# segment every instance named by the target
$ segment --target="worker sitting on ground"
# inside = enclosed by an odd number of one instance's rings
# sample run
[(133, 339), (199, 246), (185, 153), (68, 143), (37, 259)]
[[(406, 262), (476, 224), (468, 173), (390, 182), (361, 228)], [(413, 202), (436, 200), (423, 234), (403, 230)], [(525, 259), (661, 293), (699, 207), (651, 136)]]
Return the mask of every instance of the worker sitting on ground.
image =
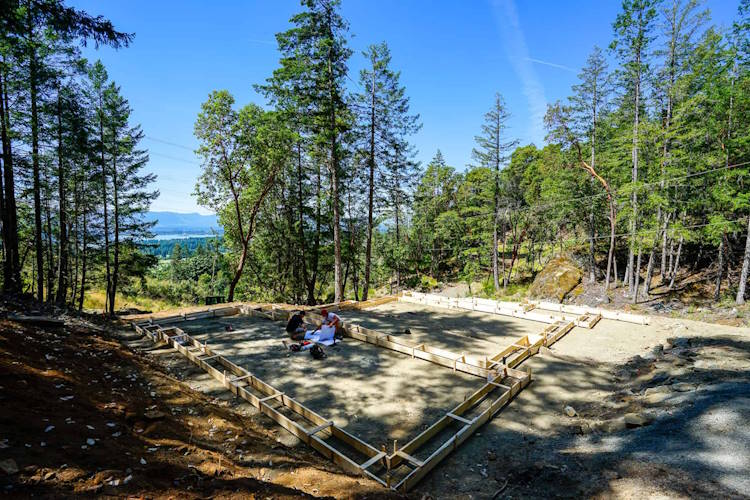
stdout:
[(292, 340), (298, 341), (303, 339), (306, 331), (304, 319), (305, 315), (305, 311), (301, 311), (291, 316), (285, 330), (289, 333)]
[(336, 335), (340, 337), (341, 331), (341, 318), (333, 312), (329, 312), (325, 309), (321, 309), (321, 315), (323, 318), (322, 325), (326, 325), (335, 327)]

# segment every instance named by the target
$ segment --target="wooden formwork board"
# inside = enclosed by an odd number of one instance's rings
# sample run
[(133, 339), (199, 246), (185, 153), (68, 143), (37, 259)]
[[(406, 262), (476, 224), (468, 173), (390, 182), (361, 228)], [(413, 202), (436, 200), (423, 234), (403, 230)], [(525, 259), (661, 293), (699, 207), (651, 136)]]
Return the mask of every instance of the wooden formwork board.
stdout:
[[(542, 301), (530, 301), (522, 303), (499, 301), (477, 298), (453, 298), (417, 292), (406, 292), (397, 300), (405, 302), (421, 304), (430, 306), (470, 310), (508, 316), (551, 324), (561, 320), (580, 320), (578, 325), (587, 328), (592, 328), (601, 318), (645, 325), (649, 323), (648, 316), (640, 315), (584, 306), (568, 305)], [(549, 311), (559, 314), (552, 315)]]
[[(288, 431), (349, 472), (370, 477), (385, 486), (386, 482), (366, 470), (377, 462), (376, 458), (382, 458), (384, 453), (352, 435), (307, 407), (215, 352), (205, 343), (200, 342), (176, 327), (165, 329), (157, 325), (144, 325), (134, 324), (136, 331), (151, 338), (155, 342), (164, 341), (221, 383), (235, 395), (249, 402), (265, 415), (271, 418)], [(363, 464), (358, 464), (320, 437), (321, 434), (334, 437), (368, 458)], [(306, 427), (282, 414), (270, 405), (276, 401), (313, 425)], [(265, 396), (259, 397), (248, 390), (252, 389)], [(221, 369), (206, 363), (209, 359)]]
[(455, 298), (417, 292), (406, 292), (397, 299), (403, 302), (452, 309), (461, 309), (500, 315), (550, 324), (563, 320), (573, 320), (577, 317), (572, 314), (552, 314), (521, 303), (498, 301), (479, 298)]
[(602, 318), (626, 322), (643, 325), (649, 324), (649, 318), (648, 316), (598, 308), (565, 304), (558, 304), (550, 302), (540, 301), (529, 301), (529, 303), (535, 305), (537, 308), (574, 314), (581, 314), (598, 315)]
[(238, 305), (232, 305), (230, 306), (225, 306), (209, 308), (202, 310), (170, 316), (158, 317), (159, 318), (150, 317), (144, 318), (137, 322), (138, 325), (151, 324), (157, 321), (161, 324), (217, 317), (238, 315), (242, 307)]
[[(408, 491), (416, 485), (420, 480), (469, 437), (475, 433), (477, 429), (486, 423), (519, 392), (530, 383), (532, 374), (507, 368), (504, 373), (489, 381), (462, 403), (447, 413), (431, 426), (388, 457), (388, 467), (392, 470), (405, 463), (410, 464), (413, 468), (403, 479), (391, 487), (400, 491)], [(421, 460), (414, 457), (417, 452), (433, 439), (452, 423), (459, 423), (462, 427), (445, 441), (425, 459)], [(491, 401), (490, 405), (477, 416), (472, 418), (462, 418), (464, 414), (481, 400), (488, 397), (492, 392), (502, 388), (500, 395)], [(504, 385), (499, 382), (504, 382), (512, 385)]]
[[(420, 344), (412, 344), (385, 334), (354, 324), (342, 324), (345, 333), (352, 338), (390, 349), (423, 360), (482, 377), (487, 381), (474, 393), (410, 441), (390, 454), (379, 450), (339, 427), (332, 421), (327, 419), (213, 351), (206, 343), (201, 343), (174, 326), (163, 328), (157, 324), (133, 324), (137, 331), (150, 337), (154, 342), (165, 341), (220, 382), (234, 394), (246, 400), (287, 430), (348, 472), (369, 477), (386, 486), (399, 491), (409, 491), (440, 462), (504, 407), (516, 394), (530, 383), (532, 374), (515, 368), (526, 359), (537, 353), (541, 346), (549, 346), (575, 327), (574, 321), (559, 321), (550, 325), (540, 334), (526, 335), (498, 354), (480, 359)], [(243, 309), (243, 313), (275, 320), (286, 320), (290, 314), (289, 308), (275, 307), (271, 305), (255, 305)], [(452, 424), (460, 425), (460, 429), (423, 460), (415, 458), (415, 454)], [(330, 435), (368, 458), (359, 465), (322, 438)], [(272, 407), (272, 402), (277, 402), (310, 423), (310, 427), (300, 425)], [(391, 471), (402, 466), (410, 467), (409, 473), (395, 484), (391, 484)], [(491, 399), (490, 404), (474, 418), (466, 414), (482, 401)], [(377, 463), (386, 466), (386, 478), (382, 479), (368, 470)], [(323, 318), (313, 312), (310, 318), (319, 323)], [(381, 303), (393, 301), (397, 297), (389, 297)], [(257, 396), (247, 389), (251, 388), (263, 396)], [(208, 360), (222, 368), (217, 370)]]

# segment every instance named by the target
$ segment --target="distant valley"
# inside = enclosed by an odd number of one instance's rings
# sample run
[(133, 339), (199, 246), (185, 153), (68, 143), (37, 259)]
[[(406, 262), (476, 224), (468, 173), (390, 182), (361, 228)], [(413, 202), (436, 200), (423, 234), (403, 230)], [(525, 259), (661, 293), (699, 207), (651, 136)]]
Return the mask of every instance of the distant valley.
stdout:
[(204, 215), (197, 213), (183, 213), (164, 211), (157, 211), (153, 212), (148, 212), (145, 216), (145, 222), (156, 222), (153, 231), (156, 236), (155, 239), (161, 240), (168, 239), (181, 239), (190, 237), (209, 236), (215, 232), (220, 234), (224, 232), (219, 224), (216, 214)]

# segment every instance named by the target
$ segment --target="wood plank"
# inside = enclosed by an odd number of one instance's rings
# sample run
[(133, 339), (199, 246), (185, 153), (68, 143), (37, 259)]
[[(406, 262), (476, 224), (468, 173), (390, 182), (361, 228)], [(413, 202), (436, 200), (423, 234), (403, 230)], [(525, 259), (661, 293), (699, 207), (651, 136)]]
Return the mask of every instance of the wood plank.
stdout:
[(282, 392), (278, 392), (278, 393), (268, 396), (261, 398), (260, 397), (260, 402), (265, 402), (274, 399), (276, 399), (283, 396), (285, 394)]
[(386, 457), (386, 453), (384, 452), (379, 452), (379, 453), (375, 455), (368, 460), (362, 464), (361, 463), (360, 468), (364, 470)]
[(422, 467), (424, 464), (424, 462), (402, 451), (396, 451), (395, 454), (399, 456), (418, 467)]
[(450, 412), (449, 411), (446, 415), (451, 418), (467, 425), (472, 425), (473, 421), (454, 414)]
[(214, 354), (203, 358), (196, 358), (200, 361), (205, 361), (216, 358), (220, 357), (222, 356), (218, 354)]
[(328, 428), (332, 427), (335, 423), (332, 421), (330, 421), (323, 424), (317, 426), (313, 428), (306, 430), (306, 435), (310, 436)]

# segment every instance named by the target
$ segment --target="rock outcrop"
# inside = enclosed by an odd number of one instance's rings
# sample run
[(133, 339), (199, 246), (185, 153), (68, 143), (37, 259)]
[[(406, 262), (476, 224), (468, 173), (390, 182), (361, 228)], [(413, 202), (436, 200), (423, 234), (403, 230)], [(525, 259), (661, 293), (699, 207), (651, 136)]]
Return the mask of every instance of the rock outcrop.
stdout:
[(536, 277), (529, 291), (530, 298), (554, 300), (562, 302), (566, 295), (580, 283), (583, 275), (582, 269), (578, 266), (574, 260), (566, 256), (557, 256), (547, 263), (540, 273)]

